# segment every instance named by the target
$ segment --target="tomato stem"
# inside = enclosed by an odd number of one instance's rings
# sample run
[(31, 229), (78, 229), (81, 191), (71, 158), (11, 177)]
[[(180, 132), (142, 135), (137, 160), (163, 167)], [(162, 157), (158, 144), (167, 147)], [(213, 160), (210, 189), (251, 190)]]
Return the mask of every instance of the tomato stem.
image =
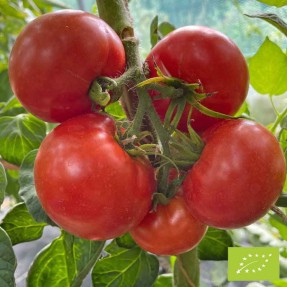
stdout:
[(274, 135), (276, 132), (276, 130), (277, 128), (285, 117), (286, 115), (287, 117), (287, 107), (285, 107), (285, 109), (279, 114), (278, 115), (270, 130)]

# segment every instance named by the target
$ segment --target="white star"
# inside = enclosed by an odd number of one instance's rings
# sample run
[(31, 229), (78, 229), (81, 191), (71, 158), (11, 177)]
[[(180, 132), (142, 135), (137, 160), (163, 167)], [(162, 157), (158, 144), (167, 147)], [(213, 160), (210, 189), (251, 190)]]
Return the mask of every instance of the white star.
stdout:
[(254, 255), (257, 257), (258, 257), (258, 254)]
[(262, 271), (262, 269), (260, 268), (258, 268), (258, 271)]
[(269, 256), (270, 257), (273, 255), (270, 253)]
[(255, 273), (255, 270), (253, 268), (252, 272)]
[(245, 258), (244, 256), (243, 260), (247, 260), (246, 256)]
[(241, 261), (240, 266), (243, 266), (245, 264), (242, 262)]
[(268, 258), (267, 260), (266, 258), (265, 262), (269, 262)]
[(242, 271), (238, 269), (236, 273), (238, 274)]
[(252, 257), (252, 254), (248, 254), (249, 257)]
[(267, 266), (263, 264), (262, 265), (263, 268)]
[(265, 258), (265, 255), (263, 253), (262, 258)]
[(248, 273), (249, 271), (249, 269), (246, 269), (245, 272)]

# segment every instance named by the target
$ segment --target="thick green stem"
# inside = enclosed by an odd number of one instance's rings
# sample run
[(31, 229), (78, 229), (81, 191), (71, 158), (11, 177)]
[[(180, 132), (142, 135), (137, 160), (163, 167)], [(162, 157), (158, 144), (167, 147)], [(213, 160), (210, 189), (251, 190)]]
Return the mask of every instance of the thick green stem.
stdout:
[(175, 263), (174, 270), (174, 283), (175, 287), (198, 287), (199, 285), (199, 280), (200, 270), (199, 261), (196, 248), (194, 248), (194, 249), (186, 253), (177, 256), (177, 259)]
[[(162, 151), (165, 156), (170, 157), (169, 141), (170, 135), (168, 131), (164, 128), (158, 115), (155, 110), (151, 100), (145, 88), (137, 88), (136, 93), (134, 91), (138, 83), (142, 82), (146, 79), (144, 73), (138, 47), (138, 40), (134, 35), (132, 21), (128, 9), (126, 1), (122, 0), (97, 0), (97, 4), (100, 17), (108, 23), (118, 34), (121, 38), (125, 49), (127, 61), (127, 69), (133, 69), (134, 75), (129, 84), (131, 91), (122, 100), (125, 107), (136, 110), (136, 113), (131, 110), (127, 112), (133, 119), (133, 125), (130, 132), (135, 133), (139, 133), (145, 114), (149, 120), (148, 124), (151, 125), (155, 132), (159, 144), (160, 144)], [(163, 174), (160, 178), (159, 183), (160, 186), (166, 186), (167, 176), (167, 167), (165, 167)]]

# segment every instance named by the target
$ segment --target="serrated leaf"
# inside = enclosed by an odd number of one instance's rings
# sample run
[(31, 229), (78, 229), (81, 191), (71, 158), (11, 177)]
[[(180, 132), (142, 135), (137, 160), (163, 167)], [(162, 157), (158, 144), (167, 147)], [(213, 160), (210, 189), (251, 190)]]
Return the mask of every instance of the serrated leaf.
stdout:
[(22, 161), (26, 154), (32, 150), (37, 149), (42, 141), (46, 135), (46, 124), (42, 121), (38, 119), (30, 114), (21, 114), (14, 117), (6, 116), (0, 118), (0, 153), (3, 158), (9, 162), (15, 164), (20, 165)]
[(165, 274), (163, 274), (159, 276), (158, 277), (156, 281), (152, 287), (173, 287), (173, 275), (169, 273)]
[(130, 286), (135, 287), (151, 287), (158, 275), (159, 263), (157, 259), (154, 255), (149, 254), (138, 247), (127, 249), (117, 246), (115, 239), (106, 249), (106, 250), (110, 255), (98, 261), (95, 266), (92, 272), (92, 276), (93, 286), (102, 287), (126, 287)]
[(256, 0), (262, 3), (266, 4), (270, 6), (282, 7), (286, 5), (287, 5), (287, 0)]
[(223, 230), (216, 229), (211, 227), (209, 227), (205, 236), (198, 246), (198, 254), (200, 259), (203, 260), (227, 260), (228, 256), (228, 247), (232, 247), (233, 245), (233, 241), (231, 237), (227, 231)]
[(9, 237), (5, 231), (1, 228), (0, 229), (0, 286), (3, 287), (9, 287), (16, 286), (15, 283), (14, 273), (16, 268), (16, 258), (13, 250), (11, 241)]
[(20, 168), (19, 181), (20, 187), (19, 194), (24, 201), (30, 213), (34, 219), (38, 222), (45, 222), (51, 225), (55, 225), (47, 215), (43, 209), (36, 193), (34, 182), (34, 161), (37, 154), (37, 150), (34, 150), (27, 154), (27, 155), (24, 159)]
[(0, 116), (15, 116), (19, 114), (25, 113), (25, 109), (23, 107), (16, 97), (12, 96), (7, 102), (3, 103), (1, 103), (0, 110)]
[(277, 14), (269, 13), (262, 13), (264, 14), (251, 15), (247, 15), (246, 13), (246, 16), (253, 18), (258, 18), (264, 20), (269, 23), (275, 27), (280, 31), (286, 36), (287, 36), (287, 23), (284, 22)]
[(4, 70), (0, 73), (0, 102), (6, 102), (12, 95), (13, 94), (10, 86), (9, 82), (8, 69)]
[(80, 287), (84, 278), (85, 278), (94, 264), (98, 260), (105, 242), (95, 241), (91, 241), (77, 238), (67, 233), (63, 232), (61, 236), (53, 241), (50, 245), (46, 246), (36, 257), (28, 273), (27, 282), (27, 287), (42, 287), (46, 286), (61, 287)]
[(285, 222), (276, 214), (271, 214), (269, 220), (270, 224), (278, 230), (283, 240), (287, 240), (287, 227), (286, 222)]
[(0, 161), (0, 206), (3, 203), (5, 195), (5, 191), (7, 186), (7, 180), (6, 173), (4, 167)]
[(271, 41), (267, 37), (255, 55), (249, 59), (250, 82), (254, 89), (258, 92), (262, 94), (276, 95), (280, 95), (287, 91), (287, 55), (282, 51), (280, 47)]
[(13, 245), (24, 242), (32, 241), (38, 239), (42, 236), (43, 230), (46, 225), (45, 223), (37, 223), (30, 214), (27, 209), (26, 205), (23, 203), (19, 203), (12, 208), (6, 215), (2, 221), (0, 226), (6, 231), (9, 236), (11, 240)]

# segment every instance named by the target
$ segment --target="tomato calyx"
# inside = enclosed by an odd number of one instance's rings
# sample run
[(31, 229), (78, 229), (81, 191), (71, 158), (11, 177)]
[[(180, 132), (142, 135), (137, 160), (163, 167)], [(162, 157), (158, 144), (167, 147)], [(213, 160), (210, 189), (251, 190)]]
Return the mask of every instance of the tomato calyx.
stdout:
[[(179, 78), (164, 75), (157, 65), (154, 63), (157, 74), (157, 77), (150, 78), (138, 84), (137, 87), (146, 87), (147, 90), (151, 92), (154, 101), (165, 99), (170, 99), (170, 102), (164, 118), (164, 126), (169, 129), (174, 130), (176, 129), (187, 106), (189, 103), (189, 114), (191, 114), (193, 107), (201, 113), (210, 117), (222, 119), (235, 119), (240, 117), (234, 116), (215, 111), (204, 106), (201, 101), (209, 97), (216, 95), (217, 91), (206, 93), (199, 79), (197, 83), (189, 83)], [(190, 121), (191, 117), (190, 115), (188, 120), (186, 125), (190, 125)]]

